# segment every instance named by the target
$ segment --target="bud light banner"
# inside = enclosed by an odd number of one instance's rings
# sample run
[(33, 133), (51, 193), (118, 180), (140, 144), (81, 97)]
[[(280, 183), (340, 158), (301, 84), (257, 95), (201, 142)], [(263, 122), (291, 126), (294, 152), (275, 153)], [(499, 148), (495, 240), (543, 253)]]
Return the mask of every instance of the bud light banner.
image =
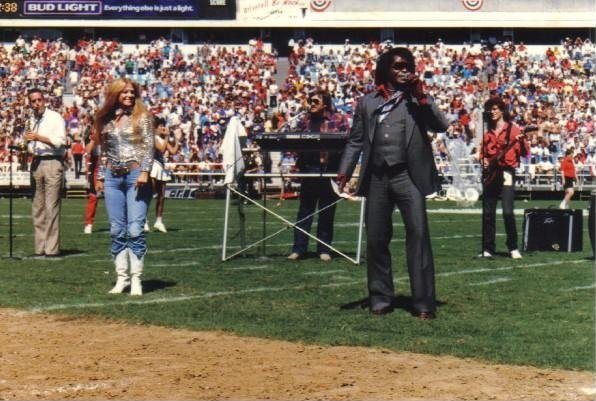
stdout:
[(134, 19), (159, 20), (199, 20), (203, 19), (220, 20), (235, 19), (236, 13), (235, 0), (162, 0), (158, 2), (147, 0), (19, 0), (10, 2), (15, 6), (10, 8), (10, 13), (0, 12), (0, 18), (47, 19), (117, 19), (121, 20)]

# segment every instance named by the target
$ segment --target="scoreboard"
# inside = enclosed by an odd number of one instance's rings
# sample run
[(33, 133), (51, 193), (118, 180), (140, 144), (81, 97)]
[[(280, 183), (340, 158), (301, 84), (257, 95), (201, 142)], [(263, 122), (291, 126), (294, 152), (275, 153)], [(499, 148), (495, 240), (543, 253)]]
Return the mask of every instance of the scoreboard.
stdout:
[(236, 18), (236, 0), (163, 0), (159, 1), (141, 0), (0, 0), (0, 19), (55, 19), (78, 20), (135, 20), (139, 19), (148, 20), (232, 20)]

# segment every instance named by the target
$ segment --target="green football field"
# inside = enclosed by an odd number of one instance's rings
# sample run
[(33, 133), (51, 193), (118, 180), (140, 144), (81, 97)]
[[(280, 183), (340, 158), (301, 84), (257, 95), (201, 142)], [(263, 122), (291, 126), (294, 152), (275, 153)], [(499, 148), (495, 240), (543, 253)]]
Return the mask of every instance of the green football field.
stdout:
[[(22, 259), (8, 259), (8, 199), (0, 199), (0, 306), (21, 309), (30, 312), (109, 317), (124, 321), (203, 330), (221, 330), (242, 335), (327, 345), (357, 345), (434, 354), (452, 355), (493, 362), (584, 370), (594, 370), (595, 278), (585, 216), (583, 253), (542, 252), (524, 253), (524, 259), (514, 261), (506, 256), (504, 229), (499, 215), (497, 223), (497, 245), (502, 254), (491, 260), (474, 259), (481, 247), (480, 204), (464, 207), (449, 202), (429, 201), (429, 216), (436, 269), (437, 296), (439, 305), (436, 321), (421, 321), (408, 314), (409, 284), (405, 268), (403, 224), (398, 213), (394, 214), (393, 261), (399, 308), (392, 314), (380, 317), (370, 314), (358, 304), (366, 295), (366, 263), (356, 265), (338, 256), (328, 263), (319, 261), (315, 253), (297, 263), (286, 259), (292, 245), (292, 232), (289, 228), (268, 240), (265, 247), (258, 247), (229, 261), (221, 262), (224, 219), (224, 200), (167, 200), (164, 222), (170, 231), (166, 234), (152, 232), (148, 234), (149, 250), (146, 259), (143, 296), (132, 298), (127, 294), (109, 295), (108, 291), (116, 280), (109, 254), (108, 227), (104, 205), (100, 202), (93, 235), (83, 235), (84, 200), (64, 200), (62, 209), (61, 242), (65, 257), (56, 260), (32, 259), (33, 244), (30, 200), (16, 199), (14, 205), (14, 254)], [(337, 208), (334, 245), (354, 258), (357, 247), (359, 203), (344, 201)], [(245, 242), (250, 243), (284, 228), (273, 216), (264, 219), (261, 210), (252, 205), (243, 207), (246, 218)], [(238, 211), (235, 205), (230, 212), (228, 254), (239, 248), (241, 238)], [(294, 221), (298, 201), (269, 201), (268, 205), (281, 216)], [(556, 202), (516, 201), (519, 211), (531, 207), (545, 207)], [(517, 216), (521, 247), (522, 213)], [(575, 201), (574, 207), (587, 207), (586, 202)], [(152, 209), (149, 222), (154, 222)]]

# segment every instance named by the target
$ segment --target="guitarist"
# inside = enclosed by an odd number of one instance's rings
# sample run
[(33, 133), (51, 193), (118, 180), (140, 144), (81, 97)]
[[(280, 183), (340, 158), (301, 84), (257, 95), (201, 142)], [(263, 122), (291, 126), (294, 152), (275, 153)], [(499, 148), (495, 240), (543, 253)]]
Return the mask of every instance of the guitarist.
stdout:
[(495, 223), (497, 202), (500, 197), (507, 239), (506, 242), (510, 256), (514, 259), (521, 259), (522, 257), (518, 249), (518, 239), (514, 211), (515, 185), (515, 170), (519, 165), (520, 156), (527, 156), (530, 152), (530, 148), (525, 136), (517, 125), (510, 121), (506, 106), (501, 98), (495, 97), (488, 100), (484, 105), (484, 114), (487, 120), (488, 129), (484, 136), (477, 156), (483, 165), (483, 182), (484, 186), (483, 203), (483, 251), (481, 257), (492, 257), (496, 251), (495, 240)]

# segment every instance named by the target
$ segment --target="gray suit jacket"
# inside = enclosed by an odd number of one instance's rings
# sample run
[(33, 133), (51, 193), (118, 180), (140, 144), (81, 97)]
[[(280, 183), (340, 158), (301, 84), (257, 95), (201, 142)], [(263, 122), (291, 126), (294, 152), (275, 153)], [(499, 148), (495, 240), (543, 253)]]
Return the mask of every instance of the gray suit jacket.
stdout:
[[(430, 141), (427, 134), (428, 129), (437, 132), (445, 132), (448, 125), (443, 115), (430, 98), (427, 105), (420, 105), (416, 99), (407, 98), (401, 101), (407, 101), (406, 130), (407, 160), (409, 173), (412, 180), (424, 196), (440, 190), (440, 183), (436, 168)], [(343, 153), (338, 172), (350, 178), (362, 152), (361, 167), (357, 195), (366, 197), (368, 189), (368, 183), (370, 176), (370, 159), (378, 114), (374, 112), (384, 101), (383, 97), (376, 91), (363, 96), (358, 103), (347, 143)]]

